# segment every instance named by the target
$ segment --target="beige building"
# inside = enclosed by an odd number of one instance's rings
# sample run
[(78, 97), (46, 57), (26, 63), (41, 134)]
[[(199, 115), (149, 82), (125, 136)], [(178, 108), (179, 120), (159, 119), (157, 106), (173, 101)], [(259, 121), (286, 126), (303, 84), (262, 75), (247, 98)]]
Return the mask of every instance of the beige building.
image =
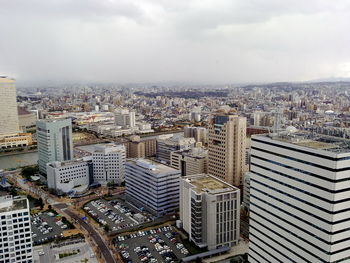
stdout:
[(154, 138), (150, 139), (144, 138), (146, 139), (141, 139), (138, 135), (134, 135), (130, 137), (130, 142), (127, 143), (127, 157), (130, 158), (138, 158), (151, 157), (156, 155), (156, 139)]
[(33, 112), (28, 111), (24, 108), (20, 107), (18, 107), (18, 111), (19, 125), (21, 130), (25, 132), (26, 131), (29, 129), (34, 128), (35, 128), (36, 124), (36, 119), (37, 121), (36, 114)]
[(0, 139), (0, 149), (3, 149), (15, 147), (19, 147), (28, 146), (33, 144), (32, 139), (32, 134), (30, 133), (20, 133), (18, 134), (1, 136)]
[(221, 112), (216, 114), (211, 118), (208, 130), (208, 173), (213, 175), (221, 179), (230, 184), (237, 186), (243, 185), (243, 177), (247, 167), (245, 163), (246, 161), (246, 118), (235, 115), (231, 115), (230, 113)]
[(183, 150), (171, 152), (171, 159), (170, 166), (176, 169), (181, 170), (181, 175), (183, 176), (203, 173), (207, 173), (207, 171), (208, 151), (201, 147), (197, 147), (187, 150)]
[(188, 126), (184, 128), (184, 137), (187, 138), (195, 138), (196, 142), (201, 142), (202, 144), (206, 144), (208, 140), (208, 132), (206, 128), (202, 127), (188, 127)]
[(180, 218), (183, 228), (188, 234), (190, 240), (200, 247), (206, 247), (210, 250), (226, 246), (229, 247), (237, 245), (240, 237), (240, 190), (229, 184), (208, 174), (198, 174), (189, 176), (181, 177), (180, 182)]
[(0, 135), (9, 134), (15, 134), (19, 132), (19, 124), (17, 107), (16, 94), (15, 80), (4, 76), (0, 76)]

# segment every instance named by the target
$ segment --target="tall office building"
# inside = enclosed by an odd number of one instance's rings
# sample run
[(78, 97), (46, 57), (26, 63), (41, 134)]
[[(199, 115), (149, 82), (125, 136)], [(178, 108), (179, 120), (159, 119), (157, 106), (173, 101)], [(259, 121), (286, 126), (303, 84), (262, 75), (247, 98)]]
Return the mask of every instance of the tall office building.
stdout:
[(55, 161), (65, 161), (73, 159), (73, 153), (72, 130), (72, 124), (71, 119), (62, 119), (58, 120), (41, 120), (37, 121), (37, 130), (38, 152), (38, 158), (39, 169), (41, 172), (46, 174), (46, 167), (47, 163)]
[(232, 185), (239, 186), (243, 184), (243, 177), (247, 167), (245, 163), (246, 159), (246, 118), (224, 113), (215, 114), (210, 121), (208, 132), (208, 173), (217, 177)]
[(136, 122), (135, 113), (134, 111), (130, 111), (127, 109), (119, 109), (115, 111), (115, 122), (116, 126), (120, 126), (123, 127), (132, 128), (136, 126)]
[(187, 138), (191, 138), (189, 137), (195, 138), (196, 142), (201, 142), (202, 144), (206, 144), (208, 140), (208, 132), (206, 128), (202, 127), (185, 127), (184, 130), (184, 137)]
[(308, 262), (317, 263), (350, 262), (350, 192), (349, 188), (350, 176), (350, 141), (334, 137), (298, 132), (290, 128), (289, 132), (269, 135), (252, 137), (250, 188), (250, 225), (249, 236), (250, 240), (249, 255), (249, 262), (254, 263), (280, 262), (287, 263), (295, 262), (299, 263)]
[(115, 183), (119, 184), (124, 182), (125, 174), (126, 149), (124, 145), (107, 144), (105, 145), (99, 145), (95, 147), (95, 151), (93, 153), (93, 181), (103, 184), (111, 183)]
[(28, 198), (17, 196), (18, 197), (6, 196), (2, 196), (0, 199), (0, 223), (1, 227), (0, 236), (0, 262), (4, 263), (8, 262), (25, 263), (33, 263), (32, 239), (30, 219), (30, 210)]
[(206, 247), (210, 250), (226, 246), (233, 246), (238, 244), (240, 233), (240, 190), (237, 188), (213, 176), (206, 174), (199, 174), (182, 177), (180, 181), (180, 219), (183, 225), (183, 229), (189, 234), (189, 238), (199, 247)]
[(15, 134), (19, 132), (19, 123), (17, 106), (16, 93), (15, 80), (4, 76), (0, 76), (0, 136), (2, 135)]
[(132, 159), (126, 163), (126, 173), (125, 175), (126, 191), (127, 196), (133, 201), (138, 203), (152, 213), (158, 216), (174, 213), (179, 210), (179, 189), (180, 171), (165, 165), (145, 159)]

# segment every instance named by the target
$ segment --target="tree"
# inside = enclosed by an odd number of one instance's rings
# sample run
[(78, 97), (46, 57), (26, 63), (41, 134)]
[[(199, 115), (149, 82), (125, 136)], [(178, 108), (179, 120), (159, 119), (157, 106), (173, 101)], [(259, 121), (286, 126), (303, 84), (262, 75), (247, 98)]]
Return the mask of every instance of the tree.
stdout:
[(52, 206), (50, 205), (48, 205), (48, 209), (51, 210), (52, 210)]
[(111, 230), (109, 225), (107, 224), (104, 225), (104, 229), (107, 233), (108, 232)]
[(21, 172), (21, 175), (27, 179), (31, 179), (29, 178), (40, 171), (39, 170), (38, 165), (34, 165), (36, 166), (28, 166), (23, 168)]

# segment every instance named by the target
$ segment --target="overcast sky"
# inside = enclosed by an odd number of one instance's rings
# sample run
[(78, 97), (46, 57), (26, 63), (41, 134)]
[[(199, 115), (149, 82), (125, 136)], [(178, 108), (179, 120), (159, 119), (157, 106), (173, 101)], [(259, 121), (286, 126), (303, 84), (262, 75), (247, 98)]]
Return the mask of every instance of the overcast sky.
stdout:
[(217, 83), (266, 82), (279, 81), (299, 81), (329, 77), (350, 77), (350, 0), (137, 0), (0, 0), (0, 75), (12, 75), (20, 81), (60, 81), (153, 82), (174, 81), (178, 82)]

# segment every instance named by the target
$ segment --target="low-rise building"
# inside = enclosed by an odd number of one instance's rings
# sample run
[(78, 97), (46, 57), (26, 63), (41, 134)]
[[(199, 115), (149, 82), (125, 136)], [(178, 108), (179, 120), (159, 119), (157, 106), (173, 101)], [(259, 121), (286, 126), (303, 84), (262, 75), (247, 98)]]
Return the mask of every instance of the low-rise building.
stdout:
[(162, 164), (145, 159), (134, 159), (126, 162), (126, 171), (125, 175), (126, 191), (127, 196), (130, 200), (135, 202), (144, 207), (145, 209), (158, 216), (174, 213), (179, 210), (179, 189), (180, 171)]
[(47, 176), (48, 188), (54, 190), (58, 193), (68, 193), (74, 191), (80, 192), (88, 187), (91, 182), (92, 174), (93, 170), (91, 157), (85, 157), (85, 158), (77, 160), (59, 162), (59, 161), (52, 162), (47, 164)]
[(0, 137), (0, 149), (12, 148), (16, 147), (20, 147), (29, 146), (33, 144), (32, 138), (32, 134), (30, 133), (19, 133), (17, 134), (12, 134), (1, 136)]
[(189, 234), (189, 238), (199, 247), (206, 247), (210, 250), (226, 246), (233, 246), (238, 244), (240, 233), (240, 190), (233, 186), (213, 176), (206, 174), (200, 174), (182, 177), (180, 181), (180, 219), (183, 225), (183, 229)]

